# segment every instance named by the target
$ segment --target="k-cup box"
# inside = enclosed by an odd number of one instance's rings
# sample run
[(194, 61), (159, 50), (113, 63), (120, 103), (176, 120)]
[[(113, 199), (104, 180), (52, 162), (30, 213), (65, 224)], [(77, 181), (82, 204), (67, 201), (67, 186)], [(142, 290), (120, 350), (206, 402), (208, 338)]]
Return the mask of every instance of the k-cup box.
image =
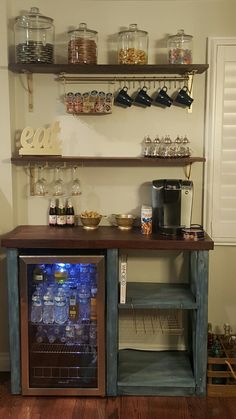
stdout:
[(152, 233), (152, 206), (142, 205), (141, 210), (141, 233), (147, 235)]

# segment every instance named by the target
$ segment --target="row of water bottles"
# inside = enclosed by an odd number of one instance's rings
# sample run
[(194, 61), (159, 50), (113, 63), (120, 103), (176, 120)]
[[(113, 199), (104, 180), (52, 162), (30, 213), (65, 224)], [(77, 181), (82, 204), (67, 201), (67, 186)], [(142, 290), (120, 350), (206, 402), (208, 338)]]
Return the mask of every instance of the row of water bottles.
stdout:
[[(33, 291), (31, 299), (30, 316), (31, 323), (36, 324), (42, 323), (48, 325), (53, 324), (62, 325), (69, 321), (75, 322), (85, 320), (90, 320), (91, 311), (94, 318), (96, 315), (96, 306), (97, 284), (96, 271), (95, 267), (90, 264), (76, 264), (73, 268), (75, 272), (77, 269), (77, 275), (73, 274), (73, 278), (71, 277), (69, 268), (71, 264), (59, 264), (59, 267), (53, 267), (54, 271), (54, 276), (45, 276), (39, 280), (34, 280), (35, 289)], [(48, 270), (46, 265), (45, 270)]]
[(44, 343), (54, 344), (55, 343), (60, 343), (69, 345), (74, 344), (84, 345), (94, 347), (97, 345), (97, 323), (95, 320), (88, 322), (82, 322), (74, 323), (69, 321), (66, 325), (50, 325), (50, 326), (42, 324), (37, 326), (35, 333), (35, 342), (39, 344)]

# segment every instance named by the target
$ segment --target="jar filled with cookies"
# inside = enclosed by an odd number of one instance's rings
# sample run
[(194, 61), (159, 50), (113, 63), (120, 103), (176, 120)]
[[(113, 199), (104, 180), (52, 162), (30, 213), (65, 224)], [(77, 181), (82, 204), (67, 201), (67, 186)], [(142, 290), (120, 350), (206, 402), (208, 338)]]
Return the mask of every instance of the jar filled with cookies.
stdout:
[(93, 30), (87, 28), (87, 23), (80, 23), (78, 29), (75, 29), (68, 32), (69, 39), (68, 46), (68, 63), (73, 64), (97, 64), (97, 37), (98, 39), (97, 31)]
[(138, 29), (137, 24), (130, 24), (128, 29), (120, 31), (118, 35), (118, 64), (148, 64), (148, 32)]

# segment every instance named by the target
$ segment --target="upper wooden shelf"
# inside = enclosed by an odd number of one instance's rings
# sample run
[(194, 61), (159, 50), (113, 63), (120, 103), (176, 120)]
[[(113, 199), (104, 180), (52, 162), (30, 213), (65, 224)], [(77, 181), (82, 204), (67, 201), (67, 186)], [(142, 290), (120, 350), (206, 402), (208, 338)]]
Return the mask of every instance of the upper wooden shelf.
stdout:
[(139, 167), (142, 166), (146, 167), (171, 166), (186, 166), (193, 163), (198, 162), (206, 162), (204, 157), (175, 158), (164, 158), (130, 157), (85, 157), (53, 156), (41, 155), (39, 156), (33, 155), (25, 156), (16, 156), (11, 158), (11, 162), (16, 165), (38, 164), (43, 163), (61, 164), (65, 163), (72, 164), (77, 164), (83, 166), (95, 166), (93, 167), (102, 166), (110, 167), (121, 166), (135, 166)]
[(43, 64), (39, 63), (35, 64), (22, 64), (10, 63), (8, 67), (10, 71), (17, 73), (29, 73), (68, 74), (139, 74), (174, 74), (183, 75), (191, 73), (200, 74), (205, 72), (209, 66), (208, 64), (193, 64), (189, 65), (167, 64), (131, 65), (107, 64), (88, 65), (70, 64)]

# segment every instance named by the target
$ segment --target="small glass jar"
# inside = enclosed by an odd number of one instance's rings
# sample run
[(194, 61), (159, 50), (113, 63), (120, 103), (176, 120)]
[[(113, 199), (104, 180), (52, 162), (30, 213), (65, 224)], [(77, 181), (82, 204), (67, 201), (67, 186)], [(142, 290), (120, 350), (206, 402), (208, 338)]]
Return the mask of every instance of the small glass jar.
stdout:
[(182, 29), (178, 31), (176, 35), (169, 36), (167, 44), (168, 52), (168, 60), (169, 64), (191, 64), (192, 62), (192, 42), (193, 38), (191, 35), (187, 35), (185, 34), (183, 29)]
[(148, 64), (148, 32), (138, 29), (137, 24), (130, 24), (129, 29), (125, 30), (119, 32), (118, 37), (118, 64)]
[(72, 30), (68, 32), (69, 39), (68, 48), (68, 63), (75, 64), (97, 64), (97, 40), (98, 38), (97, 31), (88, 29), (86, 23), (80, 23), (78, 29)]
[(21, 16), (16, 17), (14, 26), (15, 40), (15, 45), (16, 63), (45, 63), (49, 64), (54, 62), (54, 27), (52, 18), (41, 15), (37, 7), (32, 7), (29, 12)]

